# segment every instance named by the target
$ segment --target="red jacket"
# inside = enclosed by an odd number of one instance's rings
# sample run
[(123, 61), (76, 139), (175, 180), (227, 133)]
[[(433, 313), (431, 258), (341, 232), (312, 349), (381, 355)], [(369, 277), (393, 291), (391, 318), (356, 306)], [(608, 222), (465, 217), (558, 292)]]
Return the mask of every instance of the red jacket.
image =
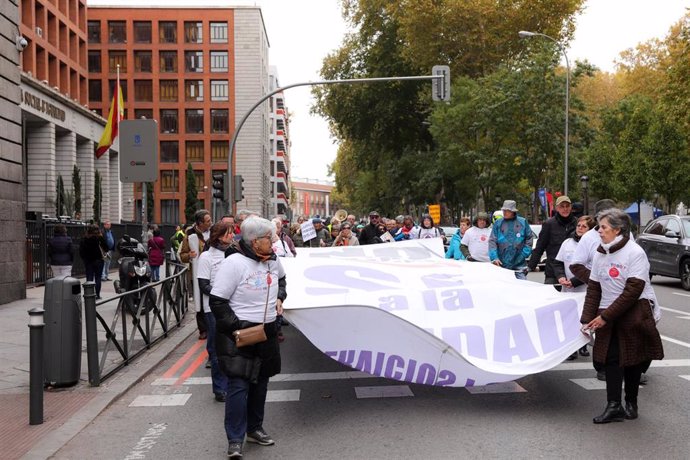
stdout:
[(164, 263), (165, 240), (160, 236), (155, 236), (148, 240), (149, 256), (149, 264), (152, 266), (160, 266)]

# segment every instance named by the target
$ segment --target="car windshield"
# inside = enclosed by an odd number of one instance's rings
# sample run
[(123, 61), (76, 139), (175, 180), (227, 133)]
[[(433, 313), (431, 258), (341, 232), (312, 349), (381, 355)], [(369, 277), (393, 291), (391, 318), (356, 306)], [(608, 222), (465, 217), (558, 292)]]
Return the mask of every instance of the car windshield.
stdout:
[(690, 237), (690, 218), (682, 218), (681, 221), (683, 225), (686, 236)]

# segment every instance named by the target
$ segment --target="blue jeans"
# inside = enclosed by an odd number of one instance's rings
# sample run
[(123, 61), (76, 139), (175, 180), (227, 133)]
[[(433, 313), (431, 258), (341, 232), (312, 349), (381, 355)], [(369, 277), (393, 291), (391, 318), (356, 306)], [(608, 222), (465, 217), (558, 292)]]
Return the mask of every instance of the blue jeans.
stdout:
[(246, 433), (250, 433), (259, 429), (263, 428), (264, 410), (268, 384), (268, 378), (259, 378), (257, 384), (251, 384), (248, 380), (234, 377), (229, 377), (229, 386), (226, 398), (225, 413), (225, 428), (227, 437), (229, 442), (243, 442)]
[(102, 275), (102, 279), (104, 280), (109, 277), (108, 276), (110, 269), (111, 260), (113, 252), (114, 251), (108, 251), (108, 254), (111, 256), (104, 259), (104, 261)]
[(516, 279), (522, 280), (526, 280), (527, 278), (527, 268), (526, 267), (522, 267), (515, 269), (515, 271), (514, 271)]
[(159, 281), (160, 279), (160, 266), (150, 266), (152, 274), (152, 281), (155, 282)]
[(103, 260), (93, 260), (95, 261), (84, 262), (87, 281), (95, 281), (96, 295), (100, 297), (101, 287), (101, 277), (103, 269)]
[(216, 325), (215, 317), (211, 311), (205, 314), (208, 327), (207, 334), (207, 342), (206, 347), (211, 365), (212, 387), (214, 394), (226, 394), (228, 387), (228, 378), (220, 369), (217, 355), (215, 349)]

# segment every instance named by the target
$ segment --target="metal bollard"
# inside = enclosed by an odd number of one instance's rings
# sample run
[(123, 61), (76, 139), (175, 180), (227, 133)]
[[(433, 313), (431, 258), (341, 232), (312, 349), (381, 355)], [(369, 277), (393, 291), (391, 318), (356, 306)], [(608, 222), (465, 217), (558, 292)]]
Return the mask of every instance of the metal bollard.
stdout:
[(44, 376), (43, 365), (44, 352), (43, 345), (44, 339), (43, 335), (44, 331), (44, 309), (36, 307), (28, 311), (30, 317), (28, 326), (30, 329), (30, 418), (30, 425), (38, 425), (43, 423)]
[(97, 326), (96, 303), (96, 298), (95, 283), (92, 281), (88, 281), (83, 284), (84, 292), (84, 303), (85, 323), (87, 346), (87, 355), (88, 375), (90, 386), (100, 386), (100, 372), (98, 360), (98, 347)]

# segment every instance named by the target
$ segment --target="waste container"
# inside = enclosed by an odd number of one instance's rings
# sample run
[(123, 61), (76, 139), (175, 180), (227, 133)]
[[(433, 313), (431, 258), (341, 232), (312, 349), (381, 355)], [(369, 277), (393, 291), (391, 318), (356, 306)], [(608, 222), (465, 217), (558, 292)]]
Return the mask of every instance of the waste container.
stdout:
[(70, 277), (60, 277), (47, 280), (44, 295), (44, 321), (45, 325), (44, 334), (44, 380), (47, 385), (56, 386), (69, 386), (78, 383), (81, 372), (82, 327), (81, 308), (81, 287), (78, 279)]

